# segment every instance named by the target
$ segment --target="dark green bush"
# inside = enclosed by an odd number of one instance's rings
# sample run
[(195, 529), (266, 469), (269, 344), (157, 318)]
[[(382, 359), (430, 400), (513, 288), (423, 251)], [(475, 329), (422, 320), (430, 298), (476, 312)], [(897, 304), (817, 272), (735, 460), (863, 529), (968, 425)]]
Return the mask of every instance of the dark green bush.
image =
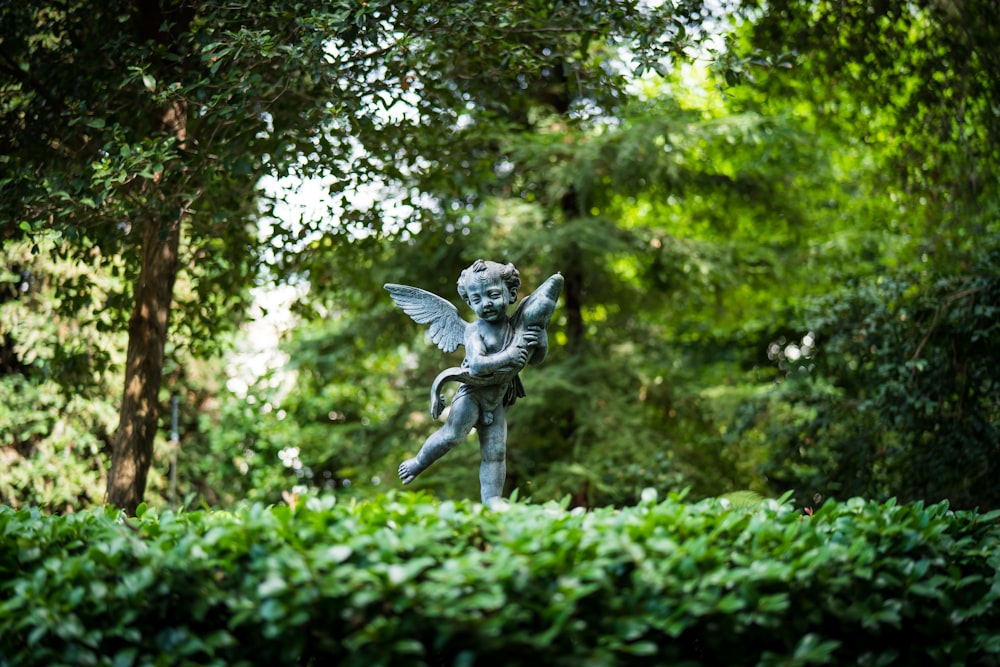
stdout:
[(758, 508), (729, 508), (720, 500), (685, 505), (677, 497), (621, 510), (567, 511), (560, 506), (514, 503), (504, 512), (490, 512), (473, 503), (435, 502), (425, 495), (399, 494), (368, 502), (336, 505), (334, 497), (308, 498), (295, 507), (248, 504), (230, 512), (146, 513), (136, 520), (98, 511), (52, 517), (29, 511), (0, 510), (0, 665), (378, 665), (773, 665), (1000, 664), (1000, 513), (951, 512), (944, 506), (829, 502), (809, 517), (773, 500)]

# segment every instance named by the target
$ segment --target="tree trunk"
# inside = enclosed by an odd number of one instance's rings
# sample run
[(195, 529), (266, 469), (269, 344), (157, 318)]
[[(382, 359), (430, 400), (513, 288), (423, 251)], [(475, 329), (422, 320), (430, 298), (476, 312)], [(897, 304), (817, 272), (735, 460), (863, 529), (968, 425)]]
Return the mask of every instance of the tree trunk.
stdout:
[(129, 326), (129, 338), (125, 375), (125, 386), (118, 429), (113, 444), (111, 469), (108, 480), (108, 502), (133, 515), (143, 498), (152, 458), (160, 411), (158, 396), (162, 378), (164, 353), (173, 288), (178, 268), (178, 256), (181, 218), (179, 214), (175, 219), (162, 222), (148, 221), (144, 229), (142, 265), (135, 291), (135, 303)]
[[(583, 307), (583, 287), (585, 270), (581, 263), (581, 253), (574, 244), (569, 247), (565, 256), (561, 257), (560, 269), (564, 277), (564, 286), (563, 293), (564, 301), (563, 312), (566, 319), (567, 355), (578, 355), (583, 350), (586, 334), (582, 313)], [(572, 187), (560, 198), (560, 207), (566, 224), (572, 224), (582, 216), (579, 196)]]
[[(129, 338), (126, 361), (124, 393), (120, 410), (119, 424), (113, 443), (111, 468), (108, 479), (107, 502), (133, 515), (144, 496), (160, 415), (159, 392), (163, 375), (164, 353), (174, 286), (178, 270), (181, 225), (187, 205), (178, 201), (171, 212), (170, 196), (165, 196), (161, 216), (145, 221), (143, 230), (141, 269), (135, 289), (135, 302), (129, 325)], [(177, 101), (160, 118), (162, 128), (177, 138), (183, 148), (186, 141), (186, 105)], [(168, 177), (162, 174), (161, 188), (169, 192)]]

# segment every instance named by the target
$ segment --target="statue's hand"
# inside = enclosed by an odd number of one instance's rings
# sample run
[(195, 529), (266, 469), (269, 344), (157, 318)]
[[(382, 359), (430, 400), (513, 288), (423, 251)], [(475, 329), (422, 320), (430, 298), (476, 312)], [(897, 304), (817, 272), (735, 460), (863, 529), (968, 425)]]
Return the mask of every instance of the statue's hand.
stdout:
[(496, 369), (496, 373), (506, 374), (519, 372), (526, 364), (530, 356), (530, 351), (520, 341), (511, 345), (502, 353), (503, 357), (503, 365)]
[(520, 333), (518, 345), (526, 347), (533, 347), (538, 345), (546, 335), (542, 327), (538, 325), (527, 327)]
[(526, 364), (530, 354), (528, 348), (522, 343), (520, 343), (511, 347), (512, 356), (512, 361), (511, 365), (515, 367), (520, 368)]
[(547, 331), (541, 326), (534, 325), (526, 328), (521, 334), (525, 341), (531, 340), (529, 358), (527, 363), (535, 365), (539, 364), (545, 359), (548, 349), (548, 340)]

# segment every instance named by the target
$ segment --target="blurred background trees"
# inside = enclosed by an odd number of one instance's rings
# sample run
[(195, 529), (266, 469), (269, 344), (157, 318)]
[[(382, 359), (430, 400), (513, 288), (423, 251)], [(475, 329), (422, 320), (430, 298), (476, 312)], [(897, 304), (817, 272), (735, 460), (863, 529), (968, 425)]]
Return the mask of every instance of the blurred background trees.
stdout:
[[(72, 51), (74, 25), (95, 29), (83, 13), (4, 7), (0, 97), (3, 110), (0, 395), (0, 502), (63, 510), (103, 501), (120, 411), (141, 226), (171, 160), (200, 196), (179, 218), (179, 263), (157, 401), (159, 416), (147, 500), (225, 505), (244, 497), (274, 501), (310, 487), (361, 496), (395, 486), (395, 468), (435, 427), (427, 413), (428, 387), (437, 372), (462, 358), (445, 359), (383, 293), (383, 282), (411, 283), (457, 302), (457, 273), (478, 257), (512, 260), (521, 270), (525, 294), (557, 269), (567, 277), (545, 364), (523, 374), (528, 396), (510, 412), (508, 490), (539, 499), (570, 497), (580, 506), (633, 503), (643, 487), (690, 488), (694, 498), (744, 488), (775, 495), (791, 489), (803, 505), (832, 496), (940, 500), (982, 508), (1000, 505), (997, 396), (999, 69), (995, 11), (988, 2), (797, 2), (757, 3), (500, 2), (272, 4), (266, 12), (204, 2), (184, 20), (156, 27), (171, 47), (137, 38), (126, 7), (99, 16), (123, 47), (120, 64)], [(477, 446), (454, 450), (415, 484), (443, 495), (476, 496)], [(189, 144), (133, 120), (178, 100), (188, 104)], [(280, 355), (263, 370), (262, 327), (284, 311)], [(40, 54), (73, 54), (80, 68), (38, 73)], [(169, 444), (169, 397), (179, 397), (179, 446)]]

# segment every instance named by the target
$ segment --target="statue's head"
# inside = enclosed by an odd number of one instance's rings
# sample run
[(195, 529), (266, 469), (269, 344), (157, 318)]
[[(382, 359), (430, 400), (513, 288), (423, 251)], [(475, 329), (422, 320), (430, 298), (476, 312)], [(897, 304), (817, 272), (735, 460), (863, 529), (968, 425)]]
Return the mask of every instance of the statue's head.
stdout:
[(469, 296), (468, 289), (473, 281), (486, 282), (497, 282), (503, 285), (508, 297), (507, 304), (512, 304), (516, 299), (521, 283), (518, 271), (512, 263), (503, 264), (487, 260), (477, 259), (472, 265), (462, 271), (457, 284), (459, 294), (465, 302), (469, 304)]

